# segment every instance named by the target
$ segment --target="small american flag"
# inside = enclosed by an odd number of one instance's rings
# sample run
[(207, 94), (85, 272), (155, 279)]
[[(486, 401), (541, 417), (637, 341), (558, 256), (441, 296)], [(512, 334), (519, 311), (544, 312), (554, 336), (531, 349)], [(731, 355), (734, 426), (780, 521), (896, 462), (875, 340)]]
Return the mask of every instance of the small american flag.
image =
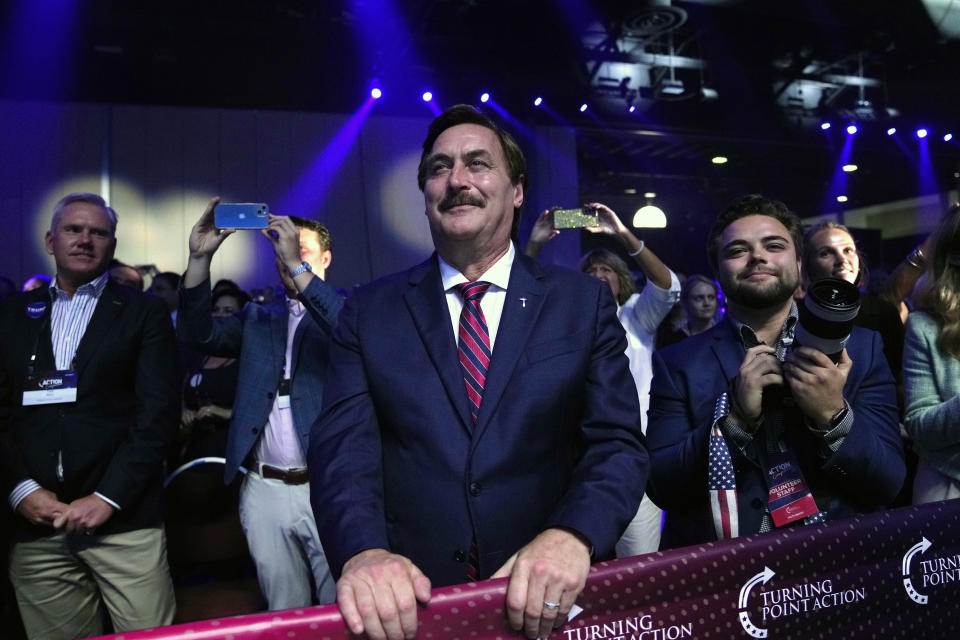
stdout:
[(723, 435), (718, 426), (719, 421), (728, 413), (729, 408), (727, 394), (723, 393), (718, 399), (715, 408), (714, 420), (709, 441), (708, 466), (708, 486), (712, 513), (717, 539), (733, 538), (739, 536), (736, 487), (736, 483), (731, 456)]

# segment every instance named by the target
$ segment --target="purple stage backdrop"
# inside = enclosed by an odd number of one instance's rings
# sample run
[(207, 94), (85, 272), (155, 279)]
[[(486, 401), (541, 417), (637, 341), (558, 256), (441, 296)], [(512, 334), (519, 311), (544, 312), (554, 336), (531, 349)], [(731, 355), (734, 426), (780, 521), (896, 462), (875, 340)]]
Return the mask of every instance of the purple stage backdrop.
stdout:
[[(834, 522), (595, 564), (578, 604), (584, 610), (550, 637), (565, 640), (650, 640), (750, 638), (791, 639), (831, 638), (960, 638), (960, 501), (949, 501)], [(113, 636), (127, 640), (188, 638), (236, 640), (349, 639), (335, 605), (192, 623)], [(503, 609), (506, 579), (436, 589), (430, 605), (421, 610), (419, 638), (431, 640), (512, 640), (519, 637), (506, 627)]]

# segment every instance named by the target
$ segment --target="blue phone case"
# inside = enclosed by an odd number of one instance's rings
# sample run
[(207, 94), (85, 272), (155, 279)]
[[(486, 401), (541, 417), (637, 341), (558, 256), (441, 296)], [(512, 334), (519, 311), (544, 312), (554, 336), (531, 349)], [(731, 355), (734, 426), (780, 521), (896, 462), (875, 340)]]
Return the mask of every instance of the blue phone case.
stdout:
[(220, 229), (261, 229), (267, 227), (268, 221), (269, 206), (265, 203), (220, 203), (215, 206), (214, 214), (215, 218), (215, 226)]

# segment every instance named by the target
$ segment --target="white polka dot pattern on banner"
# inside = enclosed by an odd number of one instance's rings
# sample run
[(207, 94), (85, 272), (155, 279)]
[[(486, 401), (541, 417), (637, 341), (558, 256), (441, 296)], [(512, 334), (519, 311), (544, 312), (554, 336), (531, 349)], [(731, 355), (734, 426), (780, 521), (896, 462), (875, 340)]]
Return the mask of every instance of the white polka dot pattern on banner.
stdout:
[[(769, 640), (888, 638), (960, 639), (960, 500), (902, 509), (824, 524), (795, 528), (594, 565), (585, 591), (577, 601), (584, 611), (551, 637), (566, 640), (650, 640), (692, 638), (711, 640), (749, 638), (741, 618), (745, 616), (753, 627), (766, 630)], [(167, 628), (115, 635), (112, 640), (168, 640), (192, 638), (207, 640), (257, 640), (266, 639), (350, 640), (335, 605), (191, 623)], [(436, 589), (430, 605), (420, 610), (419, 638), (430, 640), (517, 640), (506, 623), (503, 607), (507, 580), (496, 580)], [(913, 601), (905, 589), (905, 578), (911, 579), (915, 591), (929, 599), (925, 605)]]

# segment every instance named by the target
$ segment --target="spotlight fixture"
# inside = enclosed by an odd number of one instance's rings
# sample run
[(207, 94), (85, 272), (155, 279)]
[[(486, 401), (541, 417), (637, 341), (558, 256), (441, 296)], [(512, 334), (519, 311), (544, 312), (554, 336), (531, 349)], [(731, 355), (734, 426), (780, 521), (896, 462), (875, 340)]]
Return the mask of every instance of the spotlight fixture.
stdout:
[(630, 105), (628, 109), (629, 114), (630, 113), (634, 113), (636, 110), (636, 106), (634, 105)]
[(655, 198), (657, 193), (649, 191), (644, 193), (644, 198), (651, 199)]
[(845, 172), (849, 173), (854, 172), (858, 170), (858, 166), (854, 164), (847, 164), (842, 166), (842, 170)]
[(895, 134), (897, 130), (895, 127), (891, 127), (887, 129), (886, 133), (889, 137)]
[(581, 113), (585, 112), (588, 108), (588, 107), (587, 103), (582, 103), (579, 108), (579, 110)]
[(825, 131), (831, 128), (831, 123), (825, 121), (820, 124), (820, 128)]
[(636, 188), (625, 188), (624, 190), (624, 194), (629, 195), (635, 195), (637, 192)]
[(921, 128), (916, 130), (916, 134), (917, 138), (921, 139), (926, 138), (928, 134), (928, 130), (925, 128)]
[(945, 142), (949, 142), (953, 139), (953, 135), (952, 133), (948, 133), (943, 136), (943, 141)]
[(836, 197), (837, 202), (842, 203), (844, 203), (848, 201), (848, 197), (844, 195), (840, 195)]
[(543, 100), (542, 97), (536, 97), (533, 102), (534, 106), (538, 107), (542, 104)]
[(433, 96), (432, 92), (428, 91), (425, 91), (422, 95), (422, 100), (425, 102), (429, 102), (433, 100)]
[(487, 103), (490, 99), (490, 94), (487, 92), (485, 92), (480, 95), (480, 102), (483, 103)]
[(728, 162), (728, 158), (724, 156), (715, 156), (710, 160), (714, 164), (724, 164)]
[(852, 124), (847, 126), (846, 130), (848, 134), (852, 135), (857, 133), (858, 129), (856, 125)]
[(382, 92), (380, 88), (376, 87), (373, 87), (375, 88), (372, 88), (370, 94), (373, 99), (380, 99), (382, 96)]

